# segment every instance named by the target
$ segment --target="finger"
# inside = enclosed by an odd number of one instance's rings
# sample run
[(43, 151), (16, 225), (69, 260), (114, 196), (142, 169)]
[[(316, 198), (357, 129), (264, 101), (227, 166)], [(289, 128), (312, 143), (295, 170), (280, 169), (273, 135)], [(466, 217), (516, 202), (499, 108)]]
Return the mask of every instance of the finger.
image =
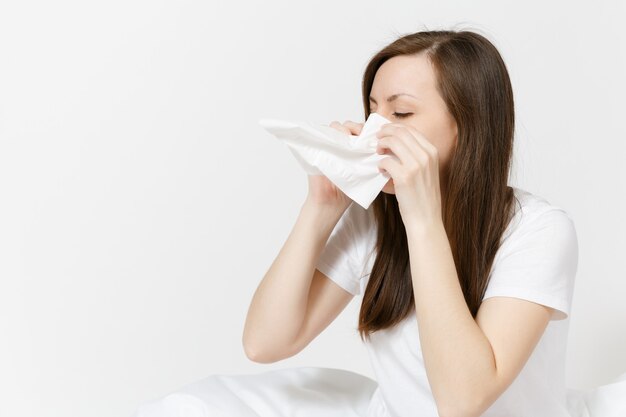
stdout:
[(412, 135), (414, 140), (429, 154), (433, 156), (437, 156), (438, 149), (419, 131), (415, 127), (403, 125), (404, 128), (409, 131)]
[(394, 179), (394, 183), (397, 181), (395, 180), (399, 178), (402, 171), (402, 168), (400, 164), (397, 160), (390, 156), (382, 159), (378, 163), (378, 170), (384, 174)]
[(349, 135), (351, 135), (352, 134), (349, 128), (343, 125), (337, 121), (332, 121), (329, 126), (341, 131)]
[(409, 131), (403, 126), (391, 126), (385, 129), (381, 129), (377, 134), (378, 140), (378, 146), (385, 149), (390, 149), (400, 158), (402, 162), (407, 168), (413, 166), (415, 162), (426, 163), (429, 157), (427, 152), (420, 146)]
[(349, 128), (353, 135), (360, 135), (361, 132), (363, 127), (364, 123), (358, 123), (351, 121), (346, 121), (345, 120), (344, 125)]
[(393, 136), (397, 136), (411, 151), (411, 153), (417, 157), (425, 151), (419, 143), (407, 129), (407, 127), (403, 125), (388, 124), (384, 125), (376, 135), (379, 139), (384, 137)]
[[(430, 150), (424, 147), (419, 139), (424, 137), (416, 130), (403, 125), (401, 126), (396, 125), (394, 126), (390, 126), (384, 130), (382, 129), (378, 132), (377, 137), (381, 138), (392, 137), (397, 137), (408, 149), (416, 160), (422, 163), (426, 163), (430, 156)], [(385, 143), (389, 143), (388, 138)], [(429, 143), (426, 139), (422, 139)]]
[(385, 154), (387, 149), (388, 149), (398, 158), (402, 165), (407, 167), (411, 166), (415, 164), (416, 157), (406, 144), (401, 140), (395, 136), (386, 136), (378, 140), (376, 152), (379, 153)]

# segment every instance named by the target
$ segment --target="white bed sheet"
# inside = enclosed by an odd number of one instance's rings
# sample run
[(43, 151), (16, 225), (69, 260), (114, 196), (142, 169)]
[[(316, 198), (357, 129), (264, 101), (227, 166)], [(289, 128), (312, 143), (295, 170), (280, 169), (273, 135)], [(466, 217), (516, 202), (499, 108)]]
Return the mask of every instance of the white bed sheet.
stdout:
[[(268, 371), (255, 374), (211, 375), (155, 400), (141, 404), (132, 417), (397, 417), (389, 415), (381, 398), (377, 382), (361, 374), (341, 369), (314, 367), (296, 367)], [(588, 390), (567, 389), (567, 405), (572, 417), (626, 417), (626, 371), (610, 383)]]

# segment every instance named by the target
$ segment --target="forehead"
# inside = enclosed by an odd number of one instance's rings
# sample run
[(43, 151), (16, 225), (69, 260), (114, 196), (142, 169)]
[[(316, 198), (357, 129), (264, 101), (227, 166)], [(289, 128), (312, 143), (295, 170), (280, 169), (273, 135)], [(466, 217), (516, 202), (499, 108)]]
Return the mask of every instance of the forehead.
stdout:
[(425, 98), (438, 95), (436, 88), (436, 76), (432, 65), (424, 53), (413, 55), (403, 55), (392, 57), (381, 65), (376, 73), (372, 87), (371, 94), (378, 102), (397, 92), (404, 92)]

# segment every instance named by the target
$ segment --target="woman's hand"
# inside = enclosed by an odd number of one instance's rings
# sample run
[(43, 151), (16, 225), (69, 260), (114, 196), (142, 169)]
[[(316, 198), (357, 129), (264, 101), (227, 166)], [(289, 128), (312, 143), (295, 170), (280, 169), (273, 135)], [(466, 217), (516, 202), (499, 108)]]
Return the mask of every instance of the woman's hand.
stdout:
[(386, 172), (392, 177), (396, 196), (405, 227), (421, 226), (435, 222), (442, 222), (441, 193), (440, 187), (438, 150), (414, 127), (398, 123), (388, 123), (384, 124), (376, 135), (378, 139), (377, 153), (384, 154), (389, 150), (393, 155), (382, 159), (378, 164), (379, 171)]
[[(308, 175), (309, 190), (307, 198), (307, 202), (320, 205), (335, 207), (340, 210), (345, 210), (353, 201), (338, 188), (324, 175)], [(342, 125), (337, 121), (332, 121), (329, 126), (341, 131), (349, 135), (359, 135), (363, 127), (364, 123), (358, 123), (350, 121), (345, 121)]]

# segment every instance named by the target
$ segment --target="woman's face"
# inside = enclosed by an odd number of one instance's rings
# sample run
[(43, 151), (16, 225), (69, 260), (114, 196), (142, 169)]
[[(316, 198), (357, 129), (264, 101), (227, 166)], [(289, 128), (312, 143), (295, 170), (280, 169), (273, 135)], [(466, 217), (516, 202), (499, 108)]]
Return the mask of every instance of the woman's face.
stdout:
[[(437, 148), (439, 157), (440, 179), (445, 173), (457, 140), (457, 126), (445, 103), (436, 88), (436, 77), (432, 66), (424, 53), (413, 55), (406, 55), (396, 56), (383, 63), (376, 73), (369, 98), (371, 112), (375, 112), (388, 119), (393, 123), (398, 123), (413, 127), (423, 135)], [(389, 194), (395, 194), (393, 180), (389, 179), (382, 191)], [(392, 150), (386, 150), (388, 154)]]

